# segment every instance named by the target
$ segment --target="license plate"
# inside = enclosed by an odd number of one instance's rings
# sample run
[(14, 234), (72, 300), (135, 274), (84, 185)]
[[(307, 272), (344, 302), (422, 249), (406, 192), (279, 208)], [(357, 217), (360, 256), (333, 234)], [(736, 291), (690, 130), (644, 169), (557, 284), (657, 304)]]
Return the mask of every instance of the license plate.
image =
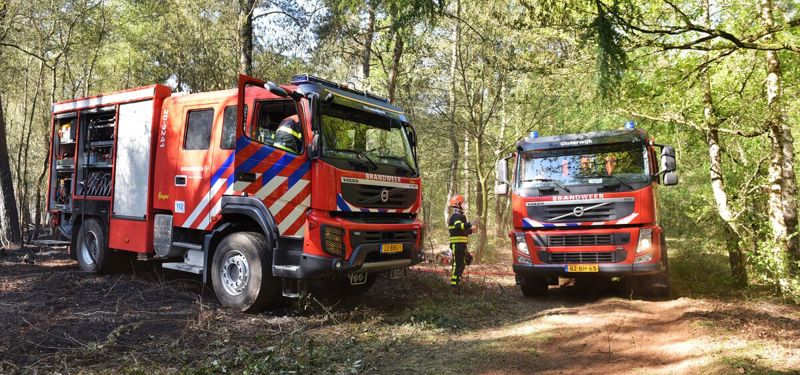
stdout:
[(381, 247), (381, 253), (386, 254), (399, 253), (403, 251), (403, 245), (399, 243), (395, 243), (397, 244), (382, 244)]
[(569, 265), (565, 266), (565, 271), (568, 272), (599, 272), (599, 265), (595, 264), (571, 264), (573, 265)]

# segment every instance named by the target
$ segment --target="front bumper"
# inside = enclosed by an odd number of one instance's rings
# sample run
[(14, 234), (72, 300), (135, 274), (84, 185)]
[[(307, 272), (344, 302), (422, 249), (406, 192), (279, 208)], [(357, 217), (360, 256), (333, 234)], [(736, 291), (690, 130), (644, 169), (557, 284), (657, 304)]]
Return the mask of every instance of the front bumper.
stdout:
[(533, 264), (529, 265), (517, 264), (513, 265), (514, 272), (518, 275), (544, 277), (566, 277), (573, 278), (577, 277), (606, 276), (635, 276), (656, 274), (664, 271), (666, 269), (660, 261), (655, 263), (631, 264), (598, 264), (599, 272), (575, 273), (566, 272), (567, 265), (561, 264)]
[(375, 259), (371, 255), (380, 253), (380, 244), (371, 243), (361, 245), (355, 248), (351, 254), (350, 259), (345, 260), (340, 258), (308, 254), (303, 254), (300, 259), (300, 263), (291, 274), (276, 274), (276, 276), (289, 277), (303, 279), (323, 277), (337, 275), (344, 275), (357, 272), (366, 272), (371, 273), (387, 271), (394, 269), (409, 267), (420, 263), (423, 259), (423, 252), (412, 243), (403, 243), (404, 250), (401, 257), (389, 259)]

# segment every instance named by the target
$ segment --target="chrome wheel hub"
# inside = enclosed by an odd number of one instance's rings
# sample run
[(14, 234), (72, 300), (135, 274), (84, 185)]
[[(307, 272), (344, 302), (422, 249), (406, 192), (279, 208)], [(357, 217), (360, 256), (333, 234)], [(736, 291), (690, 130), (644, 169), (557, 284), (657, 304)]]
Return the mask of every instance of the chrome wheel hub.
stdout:
[(229, 294), (234, 296), (242, 294), (245, 290), (249, 280), (249, 265), (245, 256), (239, 250), (233, 250), (226, 254), (222, 262), (220, 269), (220, 278), (222, 282), (223, 289)]
[(84, 234), (80, 249), (82, 257), (87, 265), (93, 265), (96, 263), (96, 259), (98, 255), (98, 243), (97, 238), (93, 232), (87, 230)]

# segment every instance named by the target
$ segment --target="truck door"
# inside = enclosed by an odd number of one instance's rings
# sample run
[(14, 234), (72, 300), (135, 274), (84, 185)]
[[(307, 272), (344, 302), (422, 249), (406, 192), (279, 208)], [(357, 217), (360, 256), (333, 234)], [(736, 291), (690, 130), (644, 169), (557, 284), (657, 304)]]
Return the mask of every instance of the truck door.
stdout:
[(172, 193), (174, 205), (173, 210), (173, 222), (175, 226), (197, 229), (205, 229), (209, 224), (212, 198), (223, 189), (224, 180), (211, 184), (212, 169), (214, 164), (214, 148), (212, 144), (212, 136), (215, 125), (222, 116), (218, 108), (212, 104), (191, 104), (179, 106), (177, 113), (170, 114), (175, 122), (182, 124), (182, 129), (176, 133), (181, 134), (174, 142), (175, 156), (174, 160), (175, 164)]
[[(234, 193), (243, 193), (261, 200), (274, 218), (280, 235), (284, 237), (302, 237), (305, 230), (305, 214), (311, 203), (311, 179), (310, 164), (305, 147), (308, 143), (309, 120), (307, 111), (292, 99), (277, 96), (264, 89), (265, 81), (240, 74), (238, 88), (238, 104), (243, 107), (248, 86), (256, 86), (255, 90), (264, 90), (263, 95), (259, 94), (262, 100), (255, 101), (250, 123), (236, 127), (235, 178)], [(300, 138), (299, 147), (295, 149), (287, 148), (285, 143), (279, 141), (285, 134), (278, 134), (290, 130)], [(293, 116), (300, 123), (295, 129), (283, 129), (283, 120)], [(240, 109), (237, 114), (237, 123), (244, 123), (245, 115), (244, 109)]]

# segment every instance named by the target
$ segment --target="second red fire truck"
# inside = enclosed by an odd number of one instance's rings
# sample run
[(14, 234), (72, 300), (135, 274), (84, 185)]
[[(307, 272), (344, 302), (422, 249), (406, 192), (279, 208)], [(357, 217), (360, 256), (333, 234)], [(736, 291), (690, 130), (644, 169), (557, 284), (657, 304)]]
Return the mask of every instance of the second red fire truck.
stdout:
[[(400, 278), (407, 268), (421, 261), (422, 224), (417, 215), (421, 200), (421, 183), (417, 161), (415, 132), (402, 110), (382, 98), (311, 76), (301, 74), (283, 86), (240, 75), (238, 89), (176, 96), (166, 86), (156, 85), (53, 104), (53, 129), (48, 206), (60, 231), (71, 239), (71, 253), (84, 271), (109, 272), (132, 258), (164, 260), (163, 267), (202, 275), (204, 282), (210, 281), (221, 303), (246, 312), (271, 306), (282, 296), (298, 297), (308, 280), (323, 280), (328, 287), (356, 294), (368, 289), (380, 273)], [(278, 140), (288, 134), (298, 140), (299, 147), (291, 148)]]
[[(635, 129), (630, 121), (623, 130), (541, 137), (535, 132), (518, 142), (513, 182), (507, 179), (507, 159), (498, 163), (496, 193), (503, 195), (510, 193), (513, 209), (513, 269), (524, 296), (545, 295), (549, 285), (558, 284), (558, 278), (619, 277), (634, 282), (633, 286), (640, 290), (644, 289), (658, 296), (667, 296), (670, 292), (667, 251), (664, 233), (657, 216), (657, 186), (677, 184), (674, 148), (657, 144), (643, 130)], [(657, 157), (657, 149), (661, 149), (660, 169)]]

